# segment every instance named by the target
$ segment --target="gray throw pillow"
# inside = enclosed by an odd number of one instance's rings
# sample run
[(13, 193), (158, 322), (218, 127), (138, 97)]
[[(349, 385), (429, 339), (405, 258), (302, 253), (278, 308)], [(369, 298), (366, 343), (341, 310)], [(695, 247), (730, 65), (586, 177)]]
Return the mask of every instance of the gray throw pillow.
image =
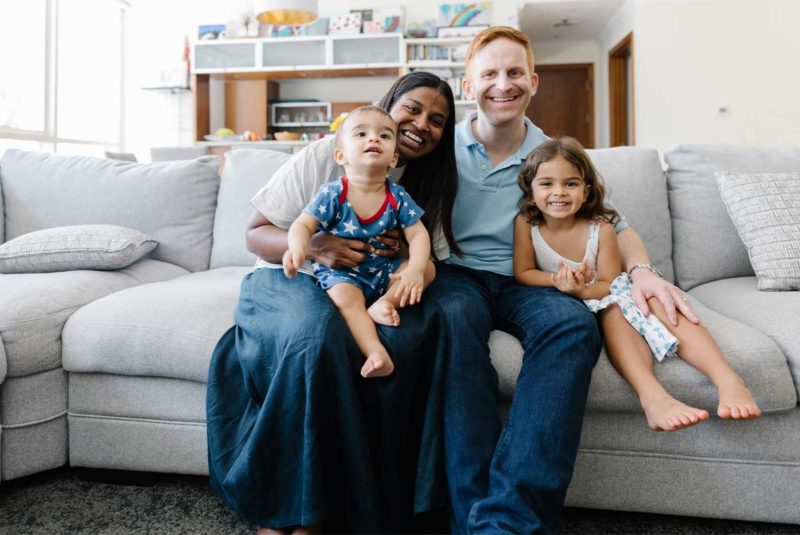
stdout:
[(740, 174), (717, 172), (716, 177), (722, 198), (744, 244), (757, 277), (759, 290), (800, 290), (800, 173), (768, 173)]
[(91, 270), (113, 270), (127, 267), (153, 250), (159, 244), (154, 239), (139, 231), (125, 227), (109, 225), (76, 225), (45, 229), (25, 234), (0, 245), (0, 273), (38, 273), (84, 269)]

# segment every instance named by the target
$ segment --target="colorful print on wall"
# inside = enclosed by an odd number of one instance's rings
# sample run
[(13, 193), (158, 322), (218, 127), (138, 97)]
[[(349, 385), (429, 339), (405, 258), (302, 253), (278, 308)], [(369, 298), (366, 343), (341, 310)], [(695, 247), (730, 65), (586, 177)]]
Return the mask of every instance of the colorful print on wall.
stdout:
[(451, 3), (439, 5), (439, 26), (458, 27), (480, 25), (487, 25), (491, 24), (490, 18), (491, 12), (491, 2), (477, 2), (473, 3)]
[(386, 8), (377, 8), (373, 10), (373, 21), (381, 21), (383, 25), (383, 32), (388, 33), (402, 32), (403, 15), (403, 11), (401, 7), (390, 7)]

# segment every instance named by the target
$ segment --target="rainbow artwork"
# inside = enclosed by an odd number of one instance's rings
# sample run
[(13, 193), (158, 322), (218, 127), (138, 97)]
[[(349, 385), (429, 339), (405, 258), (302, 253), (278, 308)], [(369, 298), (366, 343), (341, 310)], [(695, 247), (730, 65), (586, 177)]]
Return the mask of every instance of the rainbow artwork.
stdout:
[(439, 4), (439, 26), (460, 27), (478, 25), (486, 25), (490, 24), (490, 20), (491, 2), (477, 2), (475, 3), (466, 3), (444, 4)]

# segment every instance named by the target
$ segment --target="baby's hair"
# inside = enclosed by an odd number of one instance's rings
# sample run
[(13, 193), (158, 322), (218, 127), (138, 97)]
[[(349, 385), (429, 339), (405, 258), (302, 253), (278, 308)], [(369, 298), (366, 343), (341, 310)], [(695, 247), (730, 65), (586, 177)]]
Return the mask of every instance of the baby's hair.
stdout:
[(347, 123), (351, 121), (356, 115), (367, 112), (374, 112), (387, 117), (394, 126), (395, 136), (397, 128), (394, 120), (389, 113), (389, 112), (380, 107), (372, 105), (364, 105), (356, 108), (350, 112), (348, 114), (340, 125), (335, 134), (335, 148), (341, 148), (341, 134), (345, 129)]
[(518, 178), (518, 184), (523, 192), (519, 202), (520, 213), (524, 215), (530, 224), (544, 223), (544, 217), (532, 199), (532, 183), (541, 164), (550, 161), (556, 157), (561, 156), (578, 170), (585, 183), (589, 188), (586, 200), (576, 213), (577, 217), (593, 220), (606, 220), (614, 224), (619, 220), (619, 214), (614, 210), (604, 206), (605, 188), (602, 179), (583, 147), (577, 140), (571, 137), (560, 137), (543, 142), (528, 155)]

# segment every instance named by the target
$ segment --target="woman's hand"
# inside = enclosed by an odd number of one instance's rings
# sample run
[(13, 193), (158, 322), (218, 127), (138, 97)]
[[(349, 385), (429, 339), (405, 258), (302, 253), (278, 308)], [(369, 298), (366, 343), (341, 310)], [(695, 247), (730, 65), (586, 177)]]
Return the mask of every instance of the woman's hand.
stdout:
[(389, 249), (382, 249), (374, 248), (375, 255), (387, 257), (398, 257), (401, 251), (402, 243), (400, 237), (402, 232), (398, 229), (391, 229), (380, 235), (375, 238)]
[(366, 243), (359, 240), (340, 238), (336, 237), (324, 232), (318, 232), (311, 237), (309, 258), (329, 268), (335, 269), (340, 268), (353, 268), (364, 260), (366, 253), (373, 249)]
[(399, 308), (405, 307), (407, 303), (410, 306), (420, 302), (424, 284), (424, 277), (423, 272), (411, 268), (407, 268), (397, 273), (390, 274), (390, 279), (396, 283), (393, 292), (393, 297), (400, 299)]

